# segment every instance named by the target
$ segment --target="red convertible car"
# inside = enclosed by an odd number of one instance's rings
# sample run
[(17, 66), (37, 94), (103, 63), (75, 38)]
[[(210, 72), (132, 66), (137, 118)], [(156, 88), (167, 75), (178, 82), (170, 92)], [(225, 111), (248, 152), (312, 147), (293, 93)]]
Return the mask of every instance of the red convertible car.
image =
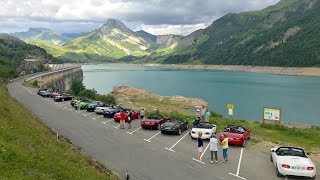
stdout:
[(141, 122), (141, 127), (144, 128), (159, 129), (160, 131), (161, 125), (162, 124), (166, 122), (169, 119), (162, 116), (163, 115), (152, 114), (150, 115), (146, 119), (142, 119)]
[[(132, 114), (132, 119), (130, 120), (138, 119), (139, 115), (139, 112), (137, 112), (133, 111)], [(115, 114), (114, 117), (114, 121), (119, 122), (120, 122), (120, 112), (119, 112)], [(125, 122), (128, 122), (128, 115), (129, 114), (125, 113), (126, 117), (125, 115)], [(125, 109), (124, 112), (127, 112)]]
[[(251, 131), (250, 129), (247, 129), (241, 126), (232, 125), (228, 125), (221, 134), (225, 134), (228, 139), (228, 144), (233, 145), (245, 146), (247, 141), (248, 140), (250, 139)], [(224, 140), (223, 139), (220, 135), (220, 141)]]

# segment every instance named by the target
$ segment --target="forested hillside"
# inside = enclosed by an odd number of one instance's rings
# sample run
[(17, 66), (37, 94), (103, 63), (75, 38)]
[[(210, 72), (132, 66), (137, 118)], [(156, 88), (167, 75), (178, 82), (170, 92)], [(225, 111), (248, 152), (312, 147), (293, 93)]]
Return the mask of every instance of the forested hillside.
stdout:
[[(13, 77), (18, 75), (22, 71), (33, 71), (33, 72), (45, 70), (44, 63), (58, 63), (59, 61), (51, 56), (52, 55), (47, 54), (45, 50), (36, 46), (28, 44), (12, 36), (5, 34), (0, 34), (0, 77), (5, 79)], [(27, 62), (26, 59), (32, 59), (31, 62)]]
[[(164, 57), (162, 63), (186, 63), (246, 65), (275, 66), (320, 66), (320, 15), (320, 4), (318, 0), (281, 0), (278, 4), (259, 11), (247, 12), (236, 14), (230, 13), (215, 21), (210, 26), (203, 30), (202, 35), (198, 35), (194, 39), (194, 44), (188, 47), (188, 51), (174, 51), (165, 58)], [(198, 43), (199, 37), (206, 40)]]

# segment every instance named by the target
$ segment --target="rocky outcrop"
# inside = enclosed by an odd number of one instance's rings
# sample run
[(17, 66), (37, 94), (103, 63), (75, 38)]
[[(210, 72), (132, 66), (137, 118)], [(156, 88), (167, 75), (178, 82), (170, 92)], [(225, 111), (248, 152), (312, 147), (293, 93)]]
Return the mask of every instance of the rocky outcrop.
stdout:
[(139, 110), (143, 107), (147, 109), (147, 111), (153, 111), (157, 109), (161, 111), (170, 113), (173, 112), (178, 112), (184, 114), (194, 114), (196, 108), (200, 107), (202, 105), (207, 105), (208, 103), (202, 99), (194, 98), (188, 98), (181, 96), (161, 96), (143, 89), (125, 86), (117, 86), (119, 87), (114, 87), (110, 94), (114, 95), (118, 104), (122, 107), (134, 109)]

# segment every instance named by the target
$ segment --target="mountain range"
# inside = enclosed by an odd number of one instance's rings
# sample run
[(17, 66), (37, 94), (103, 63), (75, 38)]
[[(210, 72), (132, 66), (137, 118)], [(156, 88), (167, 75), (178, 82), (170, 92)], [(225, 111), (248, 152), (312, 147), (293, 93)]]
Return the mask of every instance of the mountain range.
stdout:
[(114, 19), (110, 19), (98, 28), (85, 34), (71, 36), (67, 36), (45, 29), (29, 29), (29, 31), (24, 33), (14, 33), (15, 36), (30, 43), (35, 44), (45, 49), (54, 56), (64, 60), (83, 61), (107, 61), (112, 62), (127, 61), (139, 63), (173, 63), (196, 64), (221, 64), (244, 65), (281, 66), (320, 66), (320, 44), (318, 40), (320, 37), (320, 5), (319, 0), (281, 0), (277, 4), (258, 11), (253, 11), (238, 13), (229, 13), (214, 21), (211, 25), (204, 29), (198, 30), (187, 36), (175, 35), (162, 35), (156, 36), (144, 31), (139, 31), (135, 32), (126, 27), (122, 22)]

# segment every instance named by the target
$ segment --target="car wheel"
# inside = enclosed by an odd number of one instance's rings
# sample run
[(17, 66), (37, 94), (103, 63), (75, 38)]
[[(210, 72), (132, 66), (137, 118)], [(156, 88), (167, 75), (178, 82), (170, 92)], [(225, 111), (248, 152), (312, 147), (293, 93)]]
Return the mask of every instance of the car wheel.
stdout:
[(182, 130), (180, 129), (179, 128), (178, 134), (181, 135), (182, 134)]
[(244, 140), (242, 144), (242, 147), (245, 147), (246, 145), (246, 140)]
[(282, 173), (281, 175), (278, 169), (276, 164), (276, 174), (278, 177), (282, 177)]

